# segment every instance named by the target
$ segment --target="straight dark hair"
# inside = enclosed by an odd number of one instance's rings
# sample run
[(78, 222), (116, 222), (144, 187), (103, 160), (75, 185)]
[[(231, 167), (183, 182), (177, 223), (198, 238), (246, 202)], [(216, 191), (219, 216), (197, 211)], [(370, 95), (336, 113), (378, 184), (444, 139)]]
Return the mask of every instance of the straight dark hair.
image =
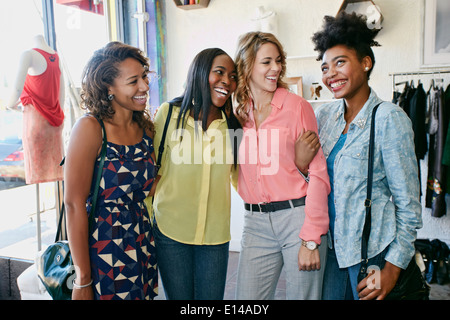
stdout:
[[(202, 116), (202, 127), (203, 131), (207, 131), (207, 121), (212, 102), (209, 81), (209, 75), (212, 67), (213, 61), (217, 56), (224, 55), (230, 56), (225, 51), (219, 48), (209, 48), (203, 50), (197, 54), (190, 66), (186, 82), (186, 87), (183, 94), (169, 102), (176, 106), (180, 106), (180, 112), (177, 121), (177, 129), (182, 122), (182, 128), (186, 123), (186, 116), (189, 116), (192, 109), (196, 127), (201, 112)], [(223, 106), (223, 110), (226, 117), (228, 128), (233, 130), (242, 128), (233, 111), (231, 96)], [(232, 135), (233, 139), (232, 144), (233, 148), (234, 166), (237, 167), (237, 152), (240, 139)], [(180, 138), (182, 139), (182, 134)]]
[[(169, 102), (180, 107), (180, 113), (177, 122), (177, 128), (180, 128), (180, 123), (185, 124), (186, 116), (188, 116), (193, 108), (193, 119), (198, 123), (200, 112), (202, 115), (202, 127), (203, 131), (207, 131), (207, 120), (212, 102), (209, 81), (209, 76), (214, 59), (218, 56), (223, 55), (228, 55), (225, 51), (219, 48), (209, 48), (203, 50), (197, 54), (190, 66), (187, 77), (185, 90), (182, 95)], [(236, 129), (240, 127), (239, 123), (234, 115), (232, 107), (231, 96), (223, 106), (229, 129)]]

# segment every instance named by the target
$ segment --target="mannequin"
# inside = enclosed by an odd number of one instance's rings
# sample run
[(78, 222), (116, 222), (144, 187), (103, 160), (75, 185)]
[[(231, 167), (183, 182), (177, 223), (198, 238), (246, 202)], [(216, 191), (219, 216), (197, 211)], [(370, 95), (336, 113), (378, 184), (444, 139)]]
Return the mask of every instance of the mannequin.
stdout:
[(63, 171), (59, 164), (63, 156), (63, 146), (62, 135), (64, 115), (61, 107), (64, 103), (64, 82), (57, 53), (46, 43), (42, 35), (36, 35), (33, 39), (33, 48), (22, 53), (19, 62), (19, 68), (13, 88), (13, 92), (7, 105), (7, 109), (18, 110), (19, 101), (23, 103), (23, 140), (26, 184), (31, 184), (52, 181), (63, 180)]
[(40, 211), (40, 200), (39, 183), (55, 181), (56, 185), (56, 197), (57, 208), (61, 206), (61, 195), (62, 188), (59, 182), (63, 180), (63, 169), (60, 163), (64, 155), (62, 131), (64, 126), (64, 115), (62, 107), (65, 99), (64, 80), (58, 55), (45, 41), (43, 35), (36, 35), (32, 40), (33, 44), (32, 48), (23, 52), (20, 57), (18, 70), (11, 97), (7, 105), (8, 109), (19, 111), (18, 105), (21, 101), (23, 108), (23, 131), (22, 138), (24, 154), (26, 184), (36, 184), (37, 230), (38, 251), (41, 250)]
[(256, 11), (255, 17), (251, 20), (253, 20), (255, 24), (254, 28), (258, 31), (266, 32), (271, 33), (275, 35), (277, 35), (278, 31), (278, 23), (277, 16), (276, 12), (272, 11), (266, 11), (264, 7), (265, 6), (259, 6)]

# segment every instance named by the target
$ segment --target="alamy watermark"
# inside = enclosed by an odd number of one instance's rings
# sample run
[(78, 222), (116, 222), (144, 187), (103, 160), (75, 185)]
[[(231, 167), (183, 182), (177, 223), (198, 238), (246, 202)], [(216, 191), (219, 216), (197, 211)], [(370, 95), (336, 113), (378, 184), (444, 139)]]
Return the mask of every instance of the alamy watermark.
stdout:
[(375, 265), (370, 265), (372, 266), (368, 266), (367, 273), (368, 271), (368, 276), (366, 280), (366, 287), (369, 289), (380, 289), (381, 287), (381, 271), (379, 267)]
[(170, 159), (175, 165), (186, 164), (234, 164), (234, 160), (233, 149), (238, 153), (238, 149), (242, 150), (239, 155), (238, 160), (239, 164), (261, 165), (261, 175), (273, 175), (278, 173), (280, 160), (281, 155), (280, 140), (280, 129), (275, 128), (254, 130), (256, 129), (237, 129), (229, 129), (225, 131), (226, 135), (224, 136), (223, 131), (219, 129), (210, 128), (205, 132), (200, 131), (201, 123), (197, 122), (198, 131), (192, 135), (187, 129), (178, 129), (173, 131), (172, 134), (167, 136), (171, 143), (172, 147), (170, 150)]

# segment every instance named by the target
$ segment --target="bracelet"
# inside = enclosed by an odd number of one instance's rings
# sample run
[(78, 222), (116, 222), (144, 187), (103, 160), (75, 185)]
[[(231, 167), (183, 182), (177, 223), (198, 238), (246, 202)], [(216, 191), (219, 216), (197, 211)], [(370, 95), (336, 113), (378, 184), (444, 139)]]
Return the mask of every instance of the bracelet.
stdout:
[(93, 281), (91, 278), (91, 281), (87, 284), (83, 285), (79, 285), (75, 283), (75, 278), (72, 283), (74, 288), (76, 289), (80, 289), (88, 287), (92, 285)]

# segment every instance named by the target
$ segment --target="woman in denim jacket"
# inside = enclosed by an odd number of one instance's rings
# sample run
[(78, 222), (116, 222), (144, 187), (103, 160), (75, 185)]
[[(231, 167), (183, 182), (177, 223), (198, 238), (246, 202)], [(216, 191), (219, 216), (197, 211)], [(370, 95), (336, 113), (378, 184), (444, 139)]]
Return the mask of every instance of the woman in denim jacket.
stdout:
[[(331, 187), (329, 204), (331, 247), (328, 252), (323, 288), (323, 299), (383, 299), (392, 290), (402, 269), (406, 269), (415, 252), (414, 245), (418, 228), (422, 226), (417, 162), (414, 150), (413, 133), (410, 120), (403, 110), (390, 102), (382, 101), (370, 87), (368, 81), (376, 59), (370, 46), (380, 46), (374, 39), (378, 31), (367, 27), (365, 18), (359, 15), (342, 13), (337, 18), (326, 16), (323, 30), (316, 32), (312, 38), (321, 61), (322, 82), (334, 95), (336, 101), (319, 107), (316, 112), (321, 143), (326, 158)], [(373, 286), (366, 286), (366, 281), (357, 282), (361, 256), (361, 239), (365, 216), (364, 202), (366, 198), (368, 151), (372, 109), (380, 103), (376, 117), (372, 204), (372, 223), (368, 249), (369, 266), (374, 265), (380, 269), (380, 281)]]

